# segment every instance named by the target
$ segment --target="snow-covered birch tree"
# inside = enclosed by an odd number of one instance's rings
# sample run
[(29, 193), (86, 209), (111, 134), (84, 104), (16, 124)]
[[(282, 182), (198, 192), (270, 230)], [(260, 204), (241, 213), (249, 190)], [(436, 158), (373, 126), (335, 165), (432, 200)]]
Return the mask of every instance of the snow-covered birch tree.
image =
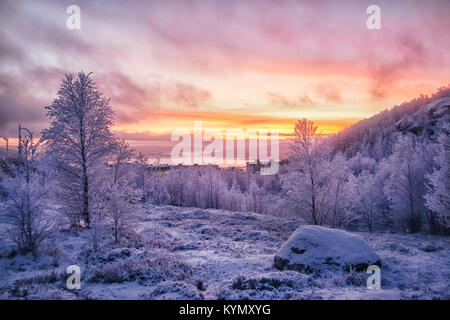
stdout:
[(76, 76), (67, 73), (63, 80), (56, 99), (46, 109), (51, 125), (43, 131), (42, 136), (45, 140), (46, 151), (51, 158), (60, 182), (61, 203), (65, 212), (73, 224), (78, 224), (80, 220), (84, 221), (85, 225), (89, 227), (93, 196), (98, 190), (98, 175), (94, 169), (98, 166), (103, 165), (104, 157), (109, 153), (114, 142), (114, 135), (109, 131), (114, 121), (114, 113), (110, 106), (109, 101), (97, 88), (92, 78), (91, 73), (87, 74), (81, 72)]

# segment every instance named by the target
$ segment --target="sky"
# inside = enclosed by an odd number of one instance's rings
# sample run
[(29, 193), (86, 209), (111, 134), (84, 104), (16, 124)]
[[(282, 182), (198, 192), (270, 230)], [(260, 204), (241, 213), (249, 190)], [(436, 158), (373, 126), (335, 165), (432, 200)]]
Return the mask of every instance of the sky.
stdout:
[[(297, 119), (306, 118), (314, 121), (324, 133), (336, 132), (356, 122), (418, 95), (431, 93), (437, 88), (450, 83), (450, 0), (415, 1), (398, 0), (380, 1), (310, 1), (304, 0), (282, 1), (251, 0), (147, 1), (62, 1), (0, 0), (0, 132), (3, 136), (16, 137), (19, 123), (38, 133), (48, 125), (44, 107), (54, 99), (65, 73), (92, 72), (98, 87), (109, 98), (116, 114), (115, 133), (152, 157), (168, 155), (171, 133), (178, 128), (192, 129), (195, 121), (202, 121), (204, 127), (219, 129), (279, 129), (281, 138), (289, 136)], [(81, 30), (69, 30), (66, 25), (68, 5), (77, 4), (81, 10)], [(369, 30), (366, 25), (368, 5), (377, 4), (381, 11), (381, 30)]]

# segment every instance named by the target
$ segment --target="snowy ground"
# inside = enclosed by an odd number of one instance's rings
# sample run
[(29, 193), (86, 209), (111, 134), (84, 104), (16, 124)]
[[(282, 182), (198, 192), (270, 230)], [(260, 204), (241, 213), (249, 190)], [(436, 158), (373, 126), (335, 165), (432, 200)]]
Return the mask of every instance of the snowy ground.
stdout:
[[(376, 251), (383, 263), (381, 290), (370, 290), (366, 288), (367, 273), (346, 273), (342, 271), (332, 271), (306, 275), (292, 271), (279, 271), (273, 267), (273, 255), (300, 223), (296, 220), (265, 215), (229, 212), (222, 210), (206, 210), (191, 208), (162, 207), (150, 206), (141, 216), (135, 235), (130, 235), (123, 245), (119, 247), (108, 245), (99, 252), (92, 252), (88, 231), (61, 231), (40, 257), (36, 259), (29, 255), (14, 254), (6, 242), (0, 244), (0, 299), (450, 299), (450, 239), (437, 236), (359, 233)], [(70, 290), (66, 288), (66, 267), (75, 264), (81, 267), (81, 290)]]

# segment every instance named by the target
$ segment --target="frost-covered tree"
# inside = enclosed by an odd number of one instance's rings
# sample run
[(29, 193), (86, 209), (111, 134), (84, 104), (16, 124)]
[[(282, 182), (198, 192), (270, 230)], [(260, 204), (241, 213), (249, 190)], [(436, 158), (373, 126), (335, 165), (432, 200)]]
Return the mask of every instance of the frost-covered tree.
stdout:
[(105, 213), (110, 225), (112, 226), (114, 240), (116, 244), (120, 242), (121, 238), (131, 231), (135, 226), (137, 222), (137, 214), (140, 209), (140, 202), (142, 195), (141, 190), (133, 187), (129, 180), (122, 180), (118, 183), (108, 185), (105, 191), (107, 195), (107, 199), (105, 205)]
[(436, 216), (436, 223), (441, 232), (446, 233), (450, 232), (450, 126), (448, 123), (444, 129), (444, 133), (441, 134), (438, 139), (438, 154), (435, 158), (436, 166), (435, 170), (427, 176), (429, 183), (427, 187), (428, 191), (426, 195), (425, 194), (426, 205)]
[(328, 221), (333, 227), (338, 226), (344, 226), (347, 222), (347, 212), (350, 205), (351, 193), (351, 187), (349, 184), (349, 179), (353, 175), (343, 154), (338, 153), (329, 164), (328, 188), (330, 195), (330, 199), (328, 203), (329, 221)]
[(98, 90), (90, 74), (80, 72), (76, 77), (68, 73), (63, 80), (56, 99), (47, 108), (47, 115), (50, 119), (50, 126), (42, 132), (42, 136), (46, 142), (46, 151), (51, 158), (58, 175), (61, 189), (62, 205), (67, 215), (73, 223), (78, 223), (82, 218), (85, 224), (89, 227), (94, 195), (97, 191), (99, 174), (95, 171), (97, 167), (103, 165), (104, 157), (110, 152), (115, 140), (110, 130), (114, 120), (114, 114), (109, 104), (109, 100)]
[(226, 186), (223, 191), (223, 208), (227, 210), (234, 211), (240, 211), (242, 210), (243, 196), (239, 189), (237, 185), (237, 183), (233, 183), (229, 189)]
[(240, 191), (243, 193), (245, 193), (250, 185), (251, 183), (251, 178), (252, 174), (248, 171), (244, 171), (246, 172), (239, 172), (236, 176), (236, 181)]
[(136, 222), (137, 213), (140, 209), (140, 202), (142, 198), (142, 190), (136, 187), (134, 183), (136, 177), (135, 168), (131, 162), (135, 153), (124, 140), (117, 140), (113, 149), (108, 158), (108, 163), (110, 167), (111, 178), (105, 180), (102, 192), (104, 201), (104, 206), (105, 216), (112, 228), (115, 243), (118, 244), (123, 236), (132, 229)]
[(131, 169), (131, 161), (134, 155), (134, 150), (130, 148), (129, 144), (125, 140), (121, 139), (117, 139), (113, 145), (109, 154), (107, 158), (108, 163), (111, 167), (112, 171), (112, 184), (115, 184), (124, 179), (129, 173)]
[(326, 180), (328, 179), (327, 162), (329, 153), (323, 142), (323, 135), (318, 132), (318, 127), (311, 121), (304, 119), (299, 121), (295, 124), (294, 135), (290, 148), (291, 172), (285, 178), (285, 186), (287, 199), (294, 203), (300, 214), (310, 222), (316, 225), (321, 225), (325, 223), (326, 211), (323, 205), (326, 201)]
[(146, 203), (148, 199), (149, 193), (149, 186), (150, 174), (148, 170), (148, 157), (146, 157), (143, 153), (139, 152), (135, 159), (136, 173), (136, 184), (138, 188), (143, 191), (142, 192), (143, 202)]
[(149, 173), (149, 178), (152, 182), (152, 184), (148, 186), (148, 192), (147, 201), (149, 201), (153, 204), (159, 205), (162, 204), (169, 204), (169, 195), (167, 190), (166, 181), (166, 173), (164, 172), (153, 171)]
[(220, 191), (224, 189), (223, 188), (225, 184), (221, 177), (219, 170), (212, 166), (207, 166), (203, 171), (200, 180), (201, 189), (200, 196), (200, 202), (204, 208), (214, 208), (218, 209), (220, 206), (220, 201), (221, 195)]
[(198, 207), (202, 207), (202, 190), (200, 170), (199, 168), (192, 168), (189, 170), (187, 170), (186, 174), (187, 174), (186, 178), (188, 179), (188, 184), (187, 189), (188, 187), (186, 198), (186, 204), (189, 206)]
[(25, 129), (26, 133), (20, 140), (21, 152), (18, 164), (10, 168), (11, 174), (3, 177), (2, 184), (6, 193), (6, 199), (3, 213), (7, 222), (11, 227), (9, 231), (11, 238), (18, 246), (20, 250), (28, 251), (36, 255), (41, 244), (50, 234), (54, 226), (54, 221), (46, 212), (49, 208), (49, 198), (50, 190), (49, 185), (45, 180), (45, 176), (39, 167), (42, 160), (38, 158), (38, 150), (40, 143), (34, 140), (32, 132)]
[(170, 170), (170, 171), (167, 175), (164, 180), (165, 188), (167, 192), (169, 204), (177, 206), (183, 206), (186, 202), (186, 197), (188, 190), (187, 185), (188, 187), (188, 182), (186, 179), (185, 168), (175, 168)]
[(376, 173), (372, 173), (369, 171), (363, 171), (356, 177), (351, 177), (350, 184), (352, 185), (352, 189), (349, 193), (352, 213), (354, 213), (353, 219), (358, 221), (364, 224), (369, 232), (373, 232), (377, 226), (385, 228), (390, 224), (390, 219), (388, 218), (390, 211), (387, 199), (383, 191), (384, 183), (391, 173), (384, 170), (381, 165), (380, 168)]
[(431, 147), (421, 142), (413, 135), (400, 135), (394, 147), (392, 156), (385, 162), (386, 170), (390, 170), (392, 173), (385, 183), (384, 190), (386, 197), (390, 200), (395, 216), (400, 219), (404, 218), (409, 232), (414, 233), (420, 231), (422, 226), (423, 220), (426, 216), (427, 212), (424, 204), (425, 186), (425, 176), (431, 166), (432, 158), (434, 153)]
[(352, 171), (354, 175), (358, 176), (358, 175), (364, 171), (370, 172), (371, 173), (375, 173), (376, 166), (376, 162), (375, 159), (365, 156), (363, 156), (359, 151), (357, 154), (349, 159), (348, 160), (348, 165)]
[[(109, 225), (108, 224), (108, 215), (107, 206), (106, 195), (111, 195), (104, 186), (100, 186), (95, 189), (100, 190), (100, 192), (94, 193), (91, 197), (91, 202), (90, 206), (91, 210), (90, 215), (90, 222), (88, 230), (93, 251), (97, 251), (102, 245), (102, 240), (111, 232), (108, 232)], [(99, 170), (104, 169), (102, 166)]]
[(254, 180), (250, 185), (247, 192), (246, 193), (246, 197), (247, 211), (261, 213), (264, 211), (265, 207), (265, 193), (263, 188), (258, 185)]

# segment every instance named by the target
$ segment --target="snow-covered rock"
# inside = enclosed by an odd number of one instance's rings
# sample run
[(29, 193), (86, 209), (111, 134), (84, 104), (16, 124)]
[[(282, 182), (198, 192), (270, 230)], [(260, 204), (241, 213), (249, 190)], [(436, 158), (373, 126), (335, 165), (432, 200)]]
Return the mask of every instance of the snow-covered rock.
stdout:
[(274, 260), (274, 266), (281, 270), (285, 269), (301, 271), (309, 273), (315, 270), (321, 270), (338, 267), (348, 271), (352, 268), (360, 271), (364, 270), (370, 265), (374, 264), (381, 265), (380, 259), (373, 249), (368, 245), (364, 239), (357, 235), (341, 230), (328, 228), (320, 226), (306, 225), (300, 227), (292, 233), (290, 237), (276, 254)]
[(412, 132), (416, 134), (422, 132), (432, 136), (436, 133), (436, 137), (442, 129), (445, 122), (450, 122), (450, 97), (445, 97), (433, 101), (425, 105), (413, 114), (405, 115), (396, 125), (397, 129), (403, 132)]

